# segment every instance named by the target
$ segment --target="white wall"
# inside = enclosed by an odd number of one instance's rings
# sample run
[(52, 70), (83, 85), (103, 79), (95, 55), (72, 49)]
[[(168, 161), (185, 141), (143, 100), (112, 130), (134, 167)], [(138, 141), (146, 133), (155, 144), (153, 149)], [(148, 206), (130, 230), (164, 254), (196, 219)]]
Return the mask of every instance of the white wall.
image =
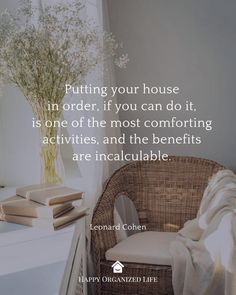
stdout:
[[(187, 97), (191, 97), (193, 101), (199, 107), (198, 118), (213, 119), (215, 123), (215, 131), (209, 134), (202, 133), (205, 143), (200, 146), (168, 146), (165, 150), (171, 154), (179, 154), (200, 156), (218, 161), (223, 164), (236, 170), (236, 136), (235, 119), (236, 103), (235, 90), (236, 68), (236, 35), (235, 31), (236, 23), (235, 13), (236, 7), (236, 2), (232, 0), (223, 1), (217, 0), (129, 0), (109, 1), (109, 6), (111, 29), (118, 39), (123, 41), (126, 50), (129, 54), (131, 60), (126, 71), (117, 71), (117, 84), (129, 85), (140, 84), (143, 80), (156, 85), (162, 85), (167, 84), (180, 86), (182, 93), (178, 100), (183, 101)], [(126, 100), (132, 102), (143, 101), (144, 97), (140, 95), (133, 98), (119, 98), (121, 102)], [(120, 115), (122, 119), (131, 119), (136, 117), (136, 113), (124, 112)], [(163, 118), (167, 115), (163, 114), (149, 114), (150, 119)], [(127, 146), (125, 151), (134, 152), (141, 147), (135, 146)], [(141, 136), (145, 136), (148, 130), (140, 129), (136, 132)], [(149, 145), (142, 148), (147, 151), (151, 148), (158, 149)], [(148, 101), (153, 102), (160, 99), (148, 97)], [(183, 131), (173, 130), (173, 134), (179, 135)], [(147, 118), (147, 114), (138, 114), (142, 119)], [(133, 131), (128, 129), (125, 133), (129, 134)], [(182, 114), (181, 119), (185, 118), (187, 114)], [(173, 135), (165, 132), (161, 135)]]
[[(193, 101), (199, 106), (199, 117), (213, 119), (215, 123), (215, 131), (208, 136), (208, 140), (203, 145), (194, 147), (182, 146), (167, 147), (167, 151), (172, 154), (186, 154), (206, 157), (220, 162), (236, 170), (236, 159), (235, 155), (236, 143), (235, 112), (236, 108), (235, 89), (236, 65), (236, 44), (235, 31), (236, 21), (235, 16), (236, 2), (232, 0), (223, 1), (217, 0), (178, 0), (121, 0), (117, 1), (109, 0), (109, 9), (111, 21), (111, 28), (119, 40), (122, 40), (131, 60), (126, 70), (116, 71), (118, 84), (132, 85), (146, 81), (156, 85), (167, 84), (179, 85), (183, 91), (182, 100), (191, 95)], [(27, 183), (34, 183), (39, 181), (39, 148), (37, 131), (31, 128), (32, 112), (24, 97), (15, 89), (9, 86), (0, 98), (0, 184), (16, 186)], [(7, 8), (11, 9), (16, 7), (17, 0), (0, 1), (0, 10)], [(135, 117), (134, 113), (124, 113), (120, 114), (122, 119)], [(127, 146), (125, 150), (133, 152), (138, 150), (139, 146)], [(146, 135), (147, 130), (141, 129), (136, 131), (141, 136)], [(142, 101), (144, 97), (138, 96), (128, 101)], [(66, 147), (65, 155), (71, 154), (71, 147)], [(144, 146), (143, 149), (147, 151), (154, 147)], [(149, 114), (149, 118), (156, 118), (157, 114)], [(148, 116), (143, 114), (137, 114), (140, 118)], [(128, 135), (132, 130), (126, 130)], [(156, 101), (149, 97), (149, 101)], [(158, 117), (165, 117), (164, 113)], [(207, 139), (206, 133), (202, 136)]]

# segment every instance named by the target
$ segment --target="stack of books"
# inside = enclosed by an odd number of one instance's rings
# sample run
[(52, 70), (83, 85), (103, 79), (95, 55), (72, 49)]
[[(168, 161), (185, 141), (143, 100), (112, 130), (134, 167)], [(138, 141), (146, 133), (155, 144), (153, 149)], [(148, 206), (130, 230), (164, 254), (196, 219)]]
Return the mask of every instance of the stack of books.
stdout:
[(31, 186), (23, 187), (16, 189), (16, 195), (5, 200), (0, 203), (0, 220), (30, 226), (49, 228), (55, 230), (59, 229), (68, 225), (80, 218), (86, 215), (88, 209), (82, 206), (74, 205), (74, 201), (81, 200), (83, 193), (74, 189), (60, 185), (33, 185)]

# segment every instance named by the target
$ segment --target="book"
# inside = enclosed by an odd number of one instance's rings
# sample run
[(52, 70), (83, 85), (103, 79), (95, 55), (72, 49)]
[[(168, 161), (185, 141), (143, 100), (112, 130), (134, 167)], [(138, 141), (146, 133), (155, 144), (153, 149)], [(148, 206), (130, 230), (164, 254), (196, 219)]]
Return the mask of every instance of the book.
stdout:
[(39, 191), (44, 189), (53, 188), (57, 188), (63, 186), (59, 184), (33, 184), (35, 185), (30, 185), (22, 187), (18, 187), (16, 190), (16, 195), (22, 196), (22, 197), (26, 198), (27, 193), (31, 192), (32, 191), (37, 191), (37, 190)]
[[(2, 209), (2, 204), (6, 202), (14, 201), (19, 199), (19, 196), (14, 196), (16, 195), (9, 197), (5, 199), (0, 202), (0, 221), (3, 220), (2, 217), (3, 214)], [(21, 199), (23, 199), (22, 197)]]
[(19, 196), (15, 196), (11, 198), (13, 199), (8, 199), (5, 201), (0, 203), (1, 210), (2, 214), (11, 215), (15, 215), (29, 217), (40, 218), (48, 218), (50, 219), (58, 217), (67, 212), (73, 208), (73, 206), (71, 202), (61, 204), (50, 206), (46, 206), (36, 202), (29, 200), (23, 198)]
[(51, 229), (53, 230), (57, 230), (62, 228), (74, 222), (78, 219), (86, 215), (88, 208), (83, 207), (81, 208), (77, 207), (79, 208), (74, 208), (68, 212), (59, 217), (54, 219), (38, 218), (34, 218), (22, 216), (10, 215), (3, 214), (2, 219), (3, 217), (3, 220), (8, 222), (20, 224), (28, 226), (43, 228)]
[(16, 190), (16, 194), (29, 200), (31, 200), (48, 206), (53, 205), (59, 204), (67, 202), (71, 202), (82, 198), (83, 193), (77, 190), (67, 187), (60, 185), (32, 185), (34, 186), (22, 187), (24, 188), (19, 188)]
[(0, 202), (0, 208), (1, 210), (1, 205), (7, 202), (10, 202), (18, 200), (23, 200), (25, 199), (19, 196), (15, 195), (10, 197), (9, 197), (1, 201)]

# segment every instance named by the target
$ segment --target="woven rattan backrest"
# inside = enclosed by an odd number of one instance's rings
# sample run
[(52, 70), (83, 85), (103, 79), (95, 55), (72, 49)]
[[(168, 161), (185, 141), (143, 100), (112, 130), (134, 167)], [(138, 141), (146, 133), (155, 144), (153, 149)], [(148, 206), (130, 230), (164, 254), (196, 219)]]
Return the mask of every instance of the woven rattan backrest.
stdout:
[[(105, 223), (112, 223), (112, 214), (114, 206), (115, 198), (122, 194), (128, 196), (134, 203), (138, 213), (141, 225), (146, 226), (147, 230), (172, 231), (177, 231), (187, 220), (192, 219), (196, 216), (203, 193), (210, 177), (219, 170), (225, 168), (213, 161), (192, 157), (171, 157), (169, 162), (164, 161), (136, 162), (126, 165), (112, 175), (103, 194), (98, 203), (94, 216), (94, 222), (96, 222), (96, 214), (100, 215), (100, 220), (104, 220)], [(104, 216), (108, 214), (109, 218)]]

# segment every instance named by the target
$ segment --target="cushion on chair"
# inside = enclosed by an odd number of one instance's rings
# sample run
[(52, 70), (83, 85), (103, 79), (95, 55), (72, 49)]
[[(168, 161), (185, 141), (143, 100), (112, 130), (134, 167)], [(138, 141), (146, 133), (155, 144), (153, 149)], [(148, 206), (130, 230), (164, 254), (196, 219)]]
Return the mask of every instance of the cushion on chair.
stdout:
[(169, 247), (171, 242), (177, 237), (177, 233), (169, 232), (161, 232), (145, 231), (147, 232), (138, 233), (131, 236), (115, 245), (114, 247), (106, 251), (105, 255), (107, 260), (116, 261), (135, 263), (153, 264), (160, 265), (171, 265), (171, 255), (169, 251)]

